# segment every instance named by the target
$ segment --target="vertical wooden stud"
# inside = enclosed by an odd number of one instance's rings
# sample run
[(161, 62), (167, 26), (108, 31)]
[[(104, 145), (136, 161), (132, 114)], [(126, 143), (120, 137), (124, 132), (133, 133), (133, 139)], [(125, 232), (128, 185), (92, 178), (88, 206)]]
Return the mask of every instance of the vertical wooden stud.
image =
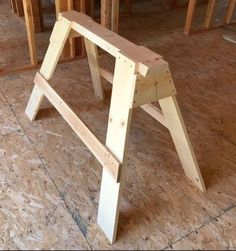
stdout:
[(16, 4), (15, 0), (10, 0), (10, 7), (12, 12), (15, 13), (17, 12)]
[(33, 17), (34, 31), (37, 33), (42, 32), (44, 27), (43, 16), (42, 9), (42, 5), (41, 0), (31, 0), (32, 4), (31, 2)]
[(226, 24), (230, 24), (232, 19), (233, 13), (235, 9), (236, 4), (236, 0), (228, 0), (227, 13), (226, 11), (225, 22)]
[(27, 32), (28, 44), (29, 48), (30, 60), (32, 65), (37, 65), (37, 55), (36, 48), (35, 35), (34, 31), (33, 20), (32, 5), (31, 0), (23, 0), (23, 4), (25, 20), (26, 28)]
[(207, 6), (207, 11), (204, 23), (204, 27), (207, 29), (209, 29), (211, 24), (213, 15), (215, 10), (216, 4), (216, 0), (209, 0), (208, 7)]
[(185, 24), (184, 33), (187, 35), (191, 34), (190, 33), (191, 28), (194, 15), (196, 7), (197, 0), (189, 0), (188, 8), (187, 13)]
[(111, 12), (112, 0), (101, 0), (101, 24), (105, 27), (109, 29), (111, 29)]
[[(75, 57), (75, 38), (70, 38), (69, 40), (70, 56), (71, 58)], [(74, 9), (74, 7), (73, 0), (67, 0), (68, 2), (68, 11), (70, 11)]]
[(16, 0), (15, 2), (17, 15), (19, 16), (23, 16), (24, 14), (23, 4), (22, 0)]
[(112, 0), (111, 21), (111, 30), (114, 32), (118, 33), (119, 23), (119, 4), (120, 0)]

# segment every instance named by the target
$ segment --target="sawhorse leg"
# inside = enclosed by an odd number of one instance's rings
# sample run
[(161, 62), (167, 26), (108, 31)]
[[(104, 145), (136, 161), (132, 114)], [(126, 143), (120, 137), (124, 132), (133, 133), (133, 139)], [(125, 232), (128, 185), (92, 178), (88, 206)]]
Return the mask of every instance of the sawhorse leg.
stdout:
[(99, 70), (99, 63), (97, 47), (96, 45), (86, 38), (84, 38), (85, 45), (86, 49), (87, 55), (88, 60), (91, 73), (92, 79), (93, 84), (96, 96), (97, 96), (101, 99), (104, 99), (104, 90), (103, 90), (101, 78)]
[(104, 167), (103, 168), (102, 180), (98, 213), (98, 223), (112, 244), (115, 242), (117, 227), (119, 212), (119, 204), (121, 188), (124, 182), (125, 161), (126, 147), (127, 140), (129, 133), (132, 110), (131, 106), (134, 94), (136, 64), (122, 55), (116, 58), (116, 63), (110, 108), (108, 126), (106, 141), (106, 145), (111, 152), (115, 155), (122, 164), (122, 170), (119, 184), (115, 181)]
[[(54, 27), (53, 31), (50, 38), (50, 43), (48, 48), (40, 70), (40, 74), (47, 80), (49, 80), (52, 76), (54, 72), (59, 59), (63, 49), (66, 41), (69, 35), (71, 28), (71, 23), (67, 20), (63, 18), (59, 18), (59, 19)], [(43, 92), (35, 85), (33, 90), (29, 101), (25, 112), (29, 119), (32, 121), (34, 120), (37, 114), (44, 96)]]
[(189, 136), (187, 131), (175, 96), (172, 96), (159, 100), (159, 103), (161, 107), (163, 115), (166, 120), (168, 124), (168, 128), (172, 137), (174, 143), (181, 162), (186, 175), (200, 190), (205, 191), (205, 187), (200, 170), (190, 141)]

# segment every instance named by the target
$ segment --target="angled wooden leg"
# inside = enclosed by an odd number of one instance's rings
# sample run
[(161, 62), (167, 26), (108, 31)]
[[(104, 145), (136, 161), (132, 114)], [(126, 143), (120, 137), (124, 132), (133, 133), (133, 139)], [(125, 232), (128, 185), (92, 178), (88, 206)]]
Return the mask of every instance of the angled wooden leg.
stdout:
[[(43, 61), (40, 71), (41, 75), (47, 80), (51, 78), (54, 71), (58, 62), (60, 56), (64, 47), (66, 41), (69, 35), (71, 28), (71, 22), (64, 18), (60, 18), (56, 23), (50, 38), (50, 43)], [(35, 119), (36, 116), (44, 96), (42, 91), (40, 91), (38, 87), (35, 85), (29, 101), (25, 112), (28, 117), (31, 121)]]
[(116, 63), (113, 86), (107, 133), (106, 144), (107, 148), (115, 155), (122, 164), (122, 170), (119, 184), (116, 182), (105, 168), (103, 168), (102, 180), (98, 213), (98, 223), (112, 244), (114, 243), (116, 236), (119, 211), (119, 200), (121, 187), (124, 182), (125, 161), (126, 145), (130, 127), (130, 123), (132, 110), (129, 106), (132, 102), (134, 94), (135, 79), (134, 75), (136, 66), (134, 62), (121, 55), (121, 56), (117, 58)]
[(205, 187), (199, 168), (188, 134), (175, 96), (171, 96), (166, 98), (159, 100), (160, 105), (164, 116), (168, 124), (168, 127), (176, 148), (178, 154), (186, 175), (200, 190), (205, 191)]
[(187, 35), (191, 34), (190, 33), (191, 28), (194, 15), (196, 7), (197, 1), (198, 0), (189, 0), (188, 8), (187, 13), (185, 24), (184, 33)]
[(216, 4), (216, 0), (209, 0), (208, 7), (207, 6), (207, 11), (205, 19), (204, 25), (206, 29), (209, 29), (211, 24), (212, 18), (215, 10)]
[(84, 39), (87, 55), (88, 60), (91, 73), (93, 85), (94, 87), (95, 93), (99, 98), (104, 99), (104, 92), (103, 90), (101, 78), (99, 70), (99, 64), (97, 47), (94, 43), (89, 40), (85, 38)]

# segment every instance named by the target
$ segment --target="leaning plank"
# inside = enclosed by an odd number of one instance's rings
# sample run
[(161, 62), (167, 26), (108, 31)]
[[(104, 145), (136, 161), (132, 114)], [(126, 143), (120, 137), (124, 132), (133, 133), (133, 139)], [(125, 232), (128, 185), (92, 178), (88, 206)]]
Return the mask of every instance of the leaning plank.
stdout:
[(38, 88), (42, 91), (47, 98), (62, 116), (67, 122), (82, 141), (89, 149), (92, 153), (97, 159), (108, 171), (111, 174), (112, 178), (115, 182), (119, 182), (120, 169), (121, 165), (120, 163), (111, 153), (94, 135), (63, 100), (53, 89), (43, 77), (41, 74), (37, 73), (34, 82)]

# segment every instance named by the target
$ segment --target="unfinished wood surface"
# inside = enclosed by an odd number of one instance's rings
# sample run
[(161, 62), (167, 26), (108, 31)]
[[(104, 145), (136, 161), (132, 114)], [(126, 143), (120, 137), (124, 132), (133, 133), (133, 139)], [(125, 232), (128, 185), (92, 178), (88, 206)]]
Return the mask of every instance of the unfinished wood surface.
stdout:
[(111, 30), (114, 32), (118, 33), (119, 25), (119, 8), (120, 0), (112, 0), (111, 15)]
[(120, 183), (115, 183), (105, 168), (103, 168), (101, 187), (97, 221), (112, 244), (115, 242), (119, 215), (120, 201), (120, 194), (122, 186), (125, 181), (125, 171), (127, 148), (127, 144), (130, 126), (132, 111), (130, 108), (130, 104), (133, 98), (135, 90), (134, 87), (136, 79), (133, 77), (137, 70), (136, 63), (121, 54), (116, 59), (116, 63), (114, 77), (111, 100), (108, 122), (108, 126), (106, 138), (106, 145), (111, 152), (115, 155), (122, 164)]
[(16, 13), (17, 11), (16, 5), (16, 1), (14, 0), (10, 0), (10, 7), (13, 13)]
[(185, 23), (184, 32), (187, 35), (191, 34), (190, 33), (191, 28), (195, 12), (197, 1), (198, 0), (189, 0), (189, 2), (187, 12)]
[(90, 18), (82, 13), (78, 13), (74, 11), (63, 13), (63, 17), (68, 20), (72, 22), (72, 29), (73, 29), (87, 38), (91, 41), (96, 44), (103, 49), (116, 58), (120, 51), (128, 57), (138, 62), (138, 71), (141, 75), (145, 76), (148, 74), (155, 74), (162, 70), (166, 68), (167, 63), (163, 60), (161, 56), (146, 48), (141, 46), (138, 46), (117, 34), (113, 33), (95, 22)]
[(199, 169), (197, 161), (190, 141), (183, 119), (177, 102), (175, 96), (171, 96), (166, 98), (159, 100), (160, 105), (164, 116), (168, 124), (169, 129), (181, 162), (184, 169), (186, 175), (200, 190), (205, 191), (205, 187), (200, 170)]
[(218, 1), (214, 0), (209, 0), (208, 7), (207, 6), (207, 11), (204, 23), (205, 28), (209, 29), (211, 24), (214, 13), (216, 6), (216, 2)]
[(99, 70), (99, 64), (98, 53), (96, 44), (92, 43), (91, 41), (86, 38), (84, 38), (85, 45), (86, 49), (87, 55), (88, 60), (91, 73), (93, 85), (94, 87), (95, 93), (100, 99), (104, 99), (104, 93), (102, 85), (101, 78)]
[[(206, 193), (200, 193), (186, 180), (168, 131), (140, 109), (134, 110), (128, 149), (128, 155), (126, 173), (126, 185), (123, 190), (122, 195), (117, 242), (111, 246), (96, 223), (98, 201), (100, 185), (101, 169), (99, 164), (49, 102), (43, 102), (37, 122), (30, 123), (23, 113), (32, 89), (32, 83), (35, 73), (30, 72), (0, 77), (0, 88), (7, 100), (6, 106), (0, 104), (1, 116), (0, 121), (3, 138), (1, 142), (0, 158), (4, 163), (0, 168), (1, 185), (8, 188), (13, 186), (16, 191), (28, 189), (32, 195), (43, 194), (41, 204), (45, 205), (43, 217), (38, 217), (37, 211), (26, 221), (24, 217), (15, 237), (10, 238), (6, 229), (16, 231), (14, 227), (19, 225), (19, 217), (5, 216), (13, 211), (0, 211), (0, 225), (3, 239), (7, 238), (7, 242), (0, 242), (1, 249), (16, 249), (14, 240), (18, 240), (29, 249), (58, 249), (86, 249), (79, 236), (85, 239), (92, 249), (132, 250), (171, 249), (171, 245), (176, 249), (212, 249), (216, 247), (223, 249), (234, 247), (234, 225), (236, 197), (235, 185), (236, 180), (235, 171), (235, 123), (236, 119), (235, 108), (235, 60), (236, 46), (222, 39), (223, 30), (217, 29), (192, 36), (187, 39), (179, 31), (186, 11), (177, 8), (170, 22), (165, 18), (170, 12), (148, 0), (146, 5), (141, 1), (137, 1), (133, 17), (127, 20), (121, 19), (121, 35), (139, 44), (143, 44), (164, 56), (168, 60), (178, 93), (178, 101), (208, 189)], [(105, 138), (109, 99), (102, 102), (95, 98), (90, 98), (94, 95), (87, 59), (58, 66), (53, 79), (57, 91), (70, 105), (92, 129), (101, 140)], [(19, 26), (10, 12), (5, 11), (10, 17), (2, 20), (10, 21), (15, 37), (11, 53), (3, 46), (3, 37), (0, 42), (3, 49), (0, 59), (11, 58), (13, 54), (19, 63), (25, 58), (20, 54), (25, 50), (19, 46), (26, 40), (22, 35), (23, 26)], [(24, 129), (23, 135), (27, 135), (32, 143), (32, 152), (38, 152), (47, 172), (39, 181), (41, 185), (36, 187), (35, 180), (40, 175), (41, 166), (34, 165), (35, 156), (30, 157), (23, 145), (12, 131), (17, 131), (19, 123)], [(48, 207), (45, 199), (49, 194), (51, 202), (56, 196), (65, 206), (65, 211), (59, 206), (51, 218), (52, 213), (57, 204)], [(112, 70), (112, 60), (103, 55), (100, 61), (102, 67)], [(14, 211), (14, 216), (28, 208), (26, 202)], [(13, 200), (6, 196), (4, 187), (4, 201), (11, 209), (15, 204), (10, 204)], [(37, 241), (28, 239), (32, 230), (41, 237)], [(158, 16), (147, 14), (154, 11), (154, 7), (162, 12), (158, 15), (159, 25), (155, 25)], [(54, 193), (48, 179), (49, 175), (59, 193)], [(1, 22), (0, 28), (11, 42), (7, 31)], [(199, 5), (199, 14), (204, 16), (205, 6)], [(158, 35), (158, 39), (150, 39), (150, 32)], [(13, 150), (8, 154), (4, 154), (4, 150), (8, 151), (10, 142)], [(67, 212), (71, 212), (75, 218), (68, 220)], [(47, 41), (43, 36), (38, 41), (44, 45)], [(105, 85), (106, 94), (110, 94), (110, 86)], [(18, 119), (11, 123), (13, 111)], [(5, 1), (0, 1), (0, 13), (4, 11), (2, 7)], [(141, 36), (136, 31), (137, 26), (143, 31)], [(15, 178), (18, 174), (17, 183), (7, 175)], [(201, 26), (200, 20), (196, 19), (196, 25)], [(18, 159), (13, 160), (16, 152), (18, 153)], [(70, 231), (70, 221), (74, 227)], [(228, 65), (223, 70), (221, 65)], [(23, 231), (23, 238), (18, 237)], [(32, 221), (36, 227), (32, 229)], [(144, 29), (147, 25), (151, 30)], [(43, 229), (41, 235), (38, 229)], [(25, 178), (22, 183), (22, 174)]]
[[(87, 8), (88, 9), (89, 2), (84, 0), (57, 0), (55, 1), (56, 13), (57, 17), (61, 12), (75, 10), (79, 12), (87, 13), (88, 12)], [(62, 54), (62, 58), (72, 58), (79, 55), (84, 56), (85, 54), (85, 50), (83, 42), (81, 39), (82, 38), (70, 38), (66, 43)]]
[(136, 85), (134, 98), (132, 106), (133, 108), (141, 106), (158, 100), (169, 96), (176, 95), (176, 91), (170, 71), (168, 67), (168, 65), (167, 64), (165, 69), (164, 67), (158, 74), (145, 77), (141, 76), (142, 75), (137, 75), (137, 81)]
[(94, 135), (87, 127), (77, 116), (63, 100), (50, 86), (44, 78), (37, 72), (34, 82), (38, 89), (42, 92), (58, 111), (71, 127), (79, 137), (82, 141), (89, 149), (100, 163), (108, 170), (109, 175), (112, 175), (114, 180), (119, 183), (120, 176), (120, 172), (121, 164), (103, 145)]
[(22, 0), (15, 0), (16, 10), (18, 16), (23, 16), (24, 15), (23, 2)]
[[(58, 19), (60, 13), (66, 11), (68, 11), (70, 7), (71, 8), (73, 3), (72, 2), (71, 0), (55, 0), (56, 15)], [(66, 41), (63, 51), (62, 56), (62, 58), (67, 58), (74, 54), (73, 42), (72, 44), (71, 41)]]
[(1, 160), (0, 171), (1, 206), (0, 211), (0, 230), (1, 234), (0, 243), (0, 249), (5, 250), (15, 250), (20, 249), (24, 250), (39, 249), (59, 249), (63, 247), (66, 249), (89, 249), (89, 246), (81, 232), (79, 231), (77, 226), (66, 206), (63, 202), (58, 191), (53, 182), (44, 168), (44, 164), (36, 152), (28, 138), (24, 133), (23, 128), (19, 123), (7, 103), (7, 101), (1, 92), (0, 97), (0, 111), (1, 115), (0, 124), (0, 156)]
[[(76, 53), (75, 46), (75, 38), (71, 37), (69, 40), (70, 53), (70, 57), (72, 58), (75, 57)], [(68, 0), (68, 11), (70, 11), (74, 9), (74, 4), (73, 0)]]
[(31, 2), (33, 17), (34, 31), (37, 33), (42, 32), (44, 28), (43, 12), (42, 7), (42, 3), (41, 1), (43, 0), (30, 0), (32, 3)]
[(111, 84), (113, 84), (114, 76), (114, 74), (107, 70), (100, 67), (99, 72), (101, 77), (105, 79), (105, 80)]
[(111, 29), (111, 18), (112, 4), (112, 0), (101, 0), (101, 24), (108, 29)]
[(145, 104), (140, 107), (152, 117), (159, 122), (168, 129), (169, 129), (169, 127), (168, 123), (161, 110), (154, 105), (152, 104)]
[(33, 65), (37, 65), (37, 55), (35, 37), (34, 30), (32, 6), (32, 4), (31, 0), (23, 0), (23, 4), (24, 10), (25, 21), (27, 33), (29, 50), (31, 64)]
[[(52, 77), (53, 72), (54, 72), (65, 44), (70, 32), (71, 28), (71, 23), (65, 19), (59, 18), (59, 19), (55, 25), (52, 33), (50, 39), (50, 43), (43, 62), (41, 67), (40, 72), (44, 77), (47, 81), (48, 80)], [(28, 117), (30, 120), (34, 120), (36, 116), (43, 99), (43, 92), (35, 85), (30, 99), (26, 109), (26, 113)]]
[[(205, 191), (205, 187), (179, 108), (174, 96), (176, 93), (167, 62), (163, 61), (161, 56), (141, 46), (137, 46), (125, 39), (123, 39), (124, 44), (119, 44), (122, 40), (120, 36), (95, 23), (92, 19), (83, 14), (72, 11), (61, 14), (54, 27), (50, 40), (50, 44), (41, 68), (40, 74), (36, 74), (35, 85), (26, 109), (27, 116), (32, 120), (35, 118), (44, 95), (45, 95), (103, 166), (103, 170), (101, 188), (97, 221), (108, 238), (111, 243), (115, 242), (116, 238), (119, 214), (120, 200), (120, 194), (123, 183), (126, 160), (126, 146), (129, 134), (130, 124), (131, 120), (132, 108), (136, 107), (159, 100), (162, 109), (163, 115), (169, 125), (168, 128), (171, 134), (182, 164), (186, 174), (202, 191)], [(106, 141), (107, 150), (68, 106), (58, 94), (51, 88), (47, 81), (52, 76), (66, 41), (70, 35), (72, 29), (85, 37), (85, 41), (90, 69), (96, 93), (102, 90), (100, 73), (101, 69), (98, 62), (97, 44), (115, 58), (116, 64), (112, 84), (113, 84)], [(106, 73), (105, 69), (101, 72)], [(111, 204), (107, 207), (108, 202)], [(158, 121), (161, 116), (159, 114)], [(112, 156), (114, 155), (118, 161)]]
[(235, 8), (236, 4), (236, 0), (228, 0), (227, 13), (226, 11), (225, 22), (226, 24), (230, 24), (232, 20), (232, 17), (236, 7)]

